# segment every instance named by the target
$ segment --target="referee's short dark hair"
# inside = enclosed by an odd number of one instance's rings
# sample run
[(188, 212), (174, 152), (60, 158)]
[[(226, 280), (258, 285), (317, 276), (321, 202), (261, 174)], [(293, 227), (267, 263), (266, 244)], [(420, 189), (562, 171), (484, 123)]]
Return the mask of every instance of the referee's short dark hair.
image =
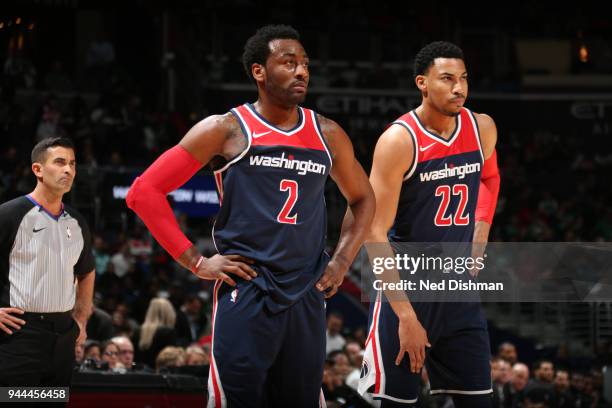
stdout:
[(35, 145), (31, 153), (31, 159), (32, 163), (39, 162), (37, 163), (42, 163), (46, 160), (47, 150), (53, 147), (58, 147), (71, 148), (74, 152), (75, 148), (73, 143), (70, 139), (63, 137), (49, 137), (42, 140)]
[(244, 51), (242, 57), (243, 66), (247, 75), (251, 80), (255, 81), (252, 75), (251, 67), (255, 62), (264, 66), (271, 51), (269, 44), (272, 41), (278, 39), (290, 39), (300, 41), (300, 36), (297, 30), (290, 26), (286, 25), (267, 25), (258, 29), (255, 34), (248, 39), (244, 47)]

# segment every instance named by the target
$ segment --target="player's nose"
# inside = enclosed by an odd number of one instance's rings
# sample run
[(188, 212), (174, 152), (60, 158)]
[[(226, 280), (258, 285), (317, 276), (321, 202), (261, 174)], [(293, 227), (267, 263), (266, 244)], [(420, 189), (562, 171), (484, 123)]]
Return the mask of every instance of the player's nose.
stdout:
[(302, 64), (298, 64), (295, 73), (295, 77), (297, 78), (304, 79), (308, 77), (309, 75), (308, 68), (306, 65)]

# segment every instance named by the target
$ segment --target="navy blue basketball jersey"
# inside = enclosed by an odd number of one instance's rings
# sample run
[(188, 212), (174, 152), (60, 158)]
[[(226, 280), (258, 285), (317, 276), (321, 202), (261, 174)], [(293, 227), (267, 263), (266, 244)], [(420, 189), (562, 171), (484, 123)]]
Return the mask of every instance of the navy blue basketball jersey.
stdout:
[(401, 189), (395, 221), (389, 235), (390, 240), (398, 242), (472, 242), (481, 171), (484, 162), (477, 122), (472, 112), (464, 107), (456, 118), (456, 129), (448, 140), (425, 129), (414, 110), (398, 118), (392, 125), (403, 126), (408, 132), (414, 143), (414, 162), (405, 176)]
[(218, 252), (222, 254), (240, 254), (255, 261), (255, 267), (259, 275), (253, 282), (271, 296), (268, 305), (274, 311), (283, 309), (292, 304), (311, 288), (322, 273), (329, 259), (325, 252), (326, 230), (327, 221), (324, 193), (326, 181), (331, 169), (332, 163), (330, 152), (319, 126), (315, 112), (298, 106), (298, 122), (292, 130), (280, 130), (265, 120), (250, 103), (230, 110), (237, 119), (248, 142), (248, 147), (240, 154), (215, 173), (216, 180), (221, 202), (221, 208), (214, 226), (213, 237)]

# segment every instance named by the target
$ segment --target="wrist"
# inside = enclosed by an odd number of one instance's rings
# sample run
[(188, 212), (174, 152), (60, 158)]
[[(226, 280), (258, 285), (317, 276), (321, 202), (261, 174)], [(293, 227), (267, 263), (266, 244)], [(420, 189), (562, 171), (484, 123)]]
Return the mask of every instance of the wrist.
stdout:
[(196, 257), (194, 262), (192, 262), (192, 265), (190, 269), (192, 273), (197, 274), (197, 272), (200, 266), (202, 265), (206, 258), (202, 255), (200, 255), (197, 259)]
[(416, 318), (416, 314), (411, 306), (408, 302), (401, 302), (399, 303), (404, 303), (400, 306), (396, 305), (395, 307), (391, 307), (393, 308), (395, 313), (400, 321), (406, 321), (411, 320)]

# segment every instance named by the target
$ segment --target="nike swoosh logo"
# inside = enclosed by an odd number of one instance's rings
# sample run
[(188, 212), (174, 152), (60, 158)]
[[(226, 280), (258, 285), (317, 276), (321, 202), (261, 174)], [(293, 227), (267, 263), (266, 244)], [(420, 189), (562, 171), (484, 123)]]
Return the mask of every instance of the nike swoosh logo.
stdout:
[(436, 144), (435, 143), (435, 142), (425, 147), (421, 146), (419, 146), (420, 153), (421, 152), (423, 152), (427, 150)]
[(38, 229), (37, 229), (34, 227), (32, 231), (34, 232), (32, 233), (36, 233), (41, 231), (47, 228), (45, 227)]
[(253, 132), (252, 137), (255, 139), (263, 136), (268, 134), (272, 132), (273, 131), (266, 131), (268, 132), (258, 133), (254, 133)]

